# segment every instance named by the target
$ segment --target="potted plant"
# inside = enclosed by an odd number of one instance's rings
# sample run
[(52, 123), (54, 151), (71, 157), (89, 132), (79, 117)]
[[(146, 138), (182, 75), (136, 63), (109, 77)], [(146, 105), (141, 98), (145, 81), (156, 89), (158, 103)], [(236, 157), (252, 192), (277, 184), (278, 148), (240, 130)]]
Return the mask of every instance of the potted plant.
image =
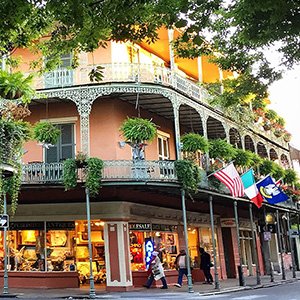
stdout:
[(150, 120), (141, 118), (128, 118), (121, 124), (120, 130), (125, 138), (127, 143), (133, 148), (133, 159), (137, 159), (139, 160), (144, 158), (143, 152), (146, 141), (151, 141), (155, 138), (157, 130), (157, 126)]
[(31, 98), (34, 96), (35, 92), (33, 88), (32, 87), (33, 76), (31, 75), (24, 77), (23, 73), (19, 72), (12, 73), (2, 70), (0, 70), (0, 96), (5, 99), (10, 99), (10, 100), (22, 98), (23, 102), (30, 102)]
[(286, 131), (283, 136), (284, 141), (286, 142), (290, 142), (291, 141), (291, 137), (292, 137), (290, 133)]
[(38, 141), (44, 144), (48, 144), (55, 145), (57, 142), (60, 135), (60, 130), (53, 124), (47, 121), (43, 121), (35, 124), (34, 129), (34, 138)]
[(252, 158), (252, 154), (251, 152), (246, 150), (247, 151), (240, 149), (236, 149), (236, 154), (235, 152), (234, 158), (233, 156), (235, 166), (242, 167), (250, 167), (252, 164), (253, 163)]
[(193, 160), (197, 159), (196, 158), (196, 152), (199, 151), (202, 153), (204, 153), (208, 152), (209, 147), (209, 143), (207, 139), (199, 134), (193, 133), (187, 133), (181, 137), (182, 146), (182, 150), (185, 154), (185, 158)]
[(209, 157), (215, 159), (220, 159), (225, 161), (226, 162), (230, 161), (235, 155), (236, 151), (236, 149), (230, 144), (226, 142), (228, 141), (221, 139), (218, 139), (214, 140), (210, 140), (209, 143)]

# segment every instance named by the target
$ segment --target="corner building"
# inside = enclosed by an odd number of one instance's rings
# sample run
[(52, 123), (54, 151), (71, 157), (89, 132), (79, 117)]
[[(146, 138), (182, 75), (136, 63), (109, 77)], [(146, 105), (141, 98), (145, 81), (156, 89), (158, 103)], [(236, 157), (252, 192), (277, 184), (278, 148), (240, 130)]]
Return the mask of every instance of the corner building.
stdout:
[[(91, 199), (91, 238), (93, 250), (93, 270), (95, 283), (106, 286), (107, 290), (123, 291), (144, 284), (147, 276), (145, 259), (148, 254), (151, 241), (160, 246), (168, 283), (176, 283), (177, 277), (174, 262), (179, 250), (185, 247), (184, 241), (180, 187), (174, 167), (174, 161), (180, 158), (180, 136), (185, 133), (196, 132), (210, 139), (223, 138), (240, 148), (256, 152), (262, 157), (276, 161), (285, 168), (290, 165), (289, 144), (256, 126), (240, 132), (238, 124), (230, 120), (221, 111), (208, 105), (209, 93), (198, 83), (209, 82), (228, 77), (230, 73), (221, 71), (204, 57), (192, 60), (175, 58), (170, 43), (177, 32), (160, 29), (159, 40), (153, 45), (109, 42), (106, 49), (100, 48), (92, 54), (80, 53), (80, 66), (74, 70), (70, 69), (71, 54), (63, 57), (61, 67), (36, 79), (35, 86), (43, 97), (34, 99), (30, 105), (31, 114), (27, 120), (32, 123), (47, 119), (57, 125), (62, 132), (58, 144), (47, 149), (33, 141), (25, 145), (26, 152), (23, 157), (23, 183), (17, 213), (11, 221), (8, 233), (11, 252), (9, 279), (10, 287), (17, 286), (36, 287), (39, 281), (45, 287), (74, 287), (88, 282), (89, 264), (85, 193), (82, 181), (74, 190), (65, 192), (62, 182), (63, 160), (74, 157), (79, 151), (104, 160), (102, 187), (98, 196)], [(189, 248), (193, 269), (192, 274), (195, 282), (205, 280), (199, 268), (199, 246), (204, 247), (213, 256), (213, 250), (209, 203), (209, 196), (213, 199), (214, 236), (216, 241), (216, 260), (220, 280), (238, 277), (239, 253), (237, 232), (234, 220), (233, 198), (226, 192), (211, 190), (205, 173), (198, 192), (192, 200), (186, 196)], [(289, 202), (274, 206), (265, 204), (262, 210), (253, 209), (255, 226), (253, 237), (249, 214), (249, 200), (237, 198), (238, 205), (241, 265), (245, 276), (256, 275), (255, 252), (251, 245), (251, 240), (256, 239), (261, 275), (269, 272), (267, 261), (270, 254), (275, 270), (280, 271), (282, 267), (278, 247), (277, 233), (273, 231), (269, 241), (264, 240), (263, 211), (274, 215), (278, 208), (280, 216), (298, 213), (296, 204)], [(119, 129), (126, 117), (138, 117), (152, 119), (158, 126), (157, 138), (146, 146), (144, 164), (138, 169), (133, 165), (131, 149), (124, 141)], [(22, 56), (23, 62), (20, 68), (25, 73), (30, 72), (27, 65), (35, 57), (26, 49), (18, 49), (14, 55)], [(91, 84), (88, 74), (95, 65), (103, 65), (103, 81)], [(285, 267), (289, 268), (291, 260), (291, 245), (285, 231), (282, 239), (286, 246), (284, 256)], [(286, 222), (283, 218), (282, 225), (286, 230)], [(23, 260), (18, 263), (17, 255)], [(203, 161), (199, 155), (200, 166)], [(39, 257), (39, 264), (34, 264)]]

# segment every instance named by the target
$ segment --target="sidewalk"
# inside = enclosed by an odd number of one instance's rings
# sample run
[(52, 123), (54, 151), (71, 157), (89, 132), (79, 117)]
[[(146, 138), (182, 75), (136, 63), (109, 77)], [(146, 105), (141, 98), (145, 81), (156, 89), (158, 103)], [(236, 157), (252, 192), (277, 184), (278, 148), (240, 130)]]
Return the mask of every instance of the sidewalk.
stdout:
[[(297, 272), (297, 279), (292, 278), (292, 272), (288, 271), (286, 274), (286, 280), (282, 281), (282, 274), (274, 274), (274, 282), (270, 282), (270, 276), (261, 276), (261, 285), (257, 286), (256, 281), (256, 276), (245, 277), (245, 287), (240, 287), (238, 279), (229, 279), (220, 281), (220, 289), (216, 291), (214, 285), (210, 285), (199, 283), (193, 285), (194, 294), (188, 293), (188, 289), (186, 283), (181, 289), (170, 285), (168, 290), (162, 290), (158, 288), (144, 289), (146, 288), (136, 288), (129, 292), (111, 293), (106, 292), (105, 287), (96, 287), (96, 299), (116, 299), (129, 298), (127, 299), (156, 296), (154, 298), (169, 299), (171, 297), (174, 299), (189, 295), (193, 298), (200, 295), (204, 296), (243, 290), (249, 289), (269, 287), (292, 282), (300, 278), (300, 272)], [(20, 298), (39, 299), (89, 299), (89, 286), (85, 286), (77, 289), (73, 288), (67, 289), (27, 289), (13, 288), (9, 289), (9, 296)], [(0, 297), (7, 297), (7, 295), (0, 294)]]

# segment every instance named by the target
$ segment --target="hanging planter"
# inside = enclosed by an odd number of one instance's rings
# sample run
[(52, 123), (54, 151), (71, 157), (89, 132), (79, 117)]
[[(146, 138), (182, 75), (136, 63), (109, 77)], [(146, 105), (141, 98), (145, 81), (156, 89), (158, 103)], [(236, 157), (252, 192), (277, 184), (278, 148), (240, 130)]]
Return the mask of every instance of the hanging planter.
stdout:
[(284, 132), (283, 138), (285, 142), (290, 142), (291, 141), (291, 137), (292, 137), (290, 133), (286, 132), (285, 134)]
[(57, 142), (60, 135), (60, 131), (54, 124), (44, 121), (46, 122), (39, 122), (35, 124), (34, 129), (34, 138), (38, 141), (44, 144), (48, 144), (55, 145)]
[(280, 137), (283, 136), (284, 133), (283, 130), (279, 129), (275, 129), (274, 132), (273, 132), (276, 137)]
[(28, 103), (34, 95), (36, 93), (32, 87), (33, 76), (31, 75), (24, 77), (23, 73), (20, 72), (10, 73), (6, 71), (2, 70), (0, 72), (0, 97), (6, 99), (13, 100), (22, 98), (22, 101)]
[(267, 131), (271, 130), (272, 126), (272, 125), (269, 121), (265, 121), (263, 125), (264, 130)]
[(157, 131), (157, 127), (151, 120), (139, 118), (127, 118), (123, 123), (120, 128), (120, 130), (125, 138), (127, 143), (133, 148), (133, 159), (144, 159), (143, 151), (145, 145), (145, 141), (151, 141), (155, 138)]

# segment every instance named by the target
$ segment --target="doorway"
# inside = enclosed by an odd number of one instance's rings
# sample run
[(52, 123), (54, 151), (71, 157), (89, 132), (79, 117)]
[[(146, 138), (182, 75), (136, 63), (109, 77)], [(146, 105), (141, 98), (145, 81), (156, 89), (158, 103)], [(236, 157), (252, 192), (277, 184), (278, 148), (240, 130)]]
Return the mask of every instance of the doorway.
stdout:
[(233, 245), (232, 241), (231, 228), (222, 227), (222, 235), (224, 251), (225, 263), (226, 269), (226, 273), (228, 278), (236, 278), (236, 271), (234, 258)]

